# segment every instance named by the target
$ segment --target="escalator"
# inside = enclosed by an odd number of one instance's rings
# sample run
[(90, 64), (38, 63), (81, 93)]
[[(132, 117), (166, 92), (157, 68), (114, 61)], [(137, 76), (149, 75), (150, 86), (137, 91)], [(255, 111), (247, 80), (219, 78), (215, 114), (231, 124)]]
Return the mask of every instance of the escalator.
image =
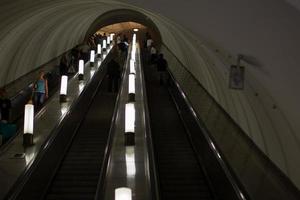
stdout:
[(113, 114), (115, 101), (116, 101), (116, 94), (106, 92), (107, 88), (107, 79), (102, 84), (93, 100), (93, 101), (74, 139), (73, 142), (63, 160), (47, 192), (45, 199), (51, 200), (58, 199), (93, 199), (95, 195), (105, 150), (109, 133), (110, 125)]
[(160, 85), (157, 72), (154, 66), (144, 65), (149, 111), (151, 131), (153, 140), (155, 154), (159, 181), (160, 195), (162, 200), (188, 199), (191, 200), (204, 200), (216, 199), (214, 196), (206, 176), (202, 169), (201, 164), (193, 148), (183, 123), (171, 96), (168, 91), (168, 88), (164, 85)]
[(101, 174), (110, 133), (112, 119), (115, 111), (115, 106), (118, 93), (107, 92), (108, 88), (108, 78), (106, 78), (106, 65), (104, 65), (95, 75), (92, 81), (82, 93), (77, 103), (70, 110), (63, 121), (54, 131), (51, 136), (41, 149), (36, 160), (28, 170), (22, 175), (8, 194), (5, 199), (59, 199), (86, 200), (95, 198), (99, 181)]

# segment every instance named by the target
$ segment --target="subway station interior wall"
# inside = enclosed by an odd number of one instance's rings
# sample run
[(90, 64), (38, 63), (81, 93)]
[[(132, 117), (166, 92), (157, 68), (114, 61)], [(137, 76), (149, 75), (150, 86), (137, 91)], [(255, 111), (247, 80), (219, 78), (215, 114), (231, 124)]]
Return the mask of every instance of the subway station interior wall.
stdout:
[[(232, 90), (228, 88), (229, 67), (225, 66), (205, 42), (201, 42), (188, 32), (177, 25), (161, 21), (159, 29), (161, 30), (163, 40), (166, 45), (179, 59), (192, 74), (196, 77), (201, 84), (208, 92), (225, 110), (243, 130), (272, 161), (299, 187), (300, 183), (300, 175), (299, 173), (300, 161), (298, 157), (299, 149), (299, 145), (295, 136), (295, 132), (291, 130), (287, 121), (280, 111), (272, 109), (268, 104), (269, 102), (268, 91), (255, 82), (253, 86), (251, 81), (252, 75), (246, 74), (247, 82), (243, 91)], [(218, 119), (218, 112), (210, 111), (211, 107), (210, 102), (201, 99), (202, 95), (197, 86), (189, 76), (185, 73), (177, 73), (177, 68), (170, 63), (170, 69), (179, 75), (177, 76), (179, 83), (183, 85), (186, 92), (196, 110), (207, 116), (203, 116), (208, 126), (215, 124), (210, 121)], [(255, 96), (255, 92), (260, 93), (259, 97)], [(226, 127), (220, 119), (221, 126)], [(202, 109), (208, 109), (204, 112)], [(221, 129), (218, 130), (222, 133)]]
[(87, 30), (92, 22), (101, 14), (113, 8), (116, 9), (120, 7), (113, 4), (107, 4), (95, 1), (46, 1), (23, 0), (9, 1), (1, 1), (0, 12), (0, 58), (1, 64), (0, 85), (4, 85), (12, 81), (43, 64), (67, 51), (83, 41)]
[[(220, 152), (222, 152), (222, 157), (230, 167), (249, 195), (249, 199), (299, 199), (293, 193), (285, 192), (288, 191), (289, 185), (282, 181), (280, 176), (278, 176), (278, 171), (273, 169), (275, 168), (267, 162), (262, 162), (262, 158), (261, 153), (253, 145), (245, 135), (245, 134), (227, 114), (223, 110), (218, 103), (215, 102), (210, 94), (200, 85), (198, 81), (176, 58), (164, 45), (161, 50), (163, 52), (169, 63), (172, 74), (180, 84), (181, 89), (183, 89), (190, 102), (201, 121), (209, 132), (210, 137), (215, 141), (215, 145)], [(206, 167), (210, 166), (210, 162), (206, 163)], [(266, 191), (276, 191), (276, 193)], [(200, 131), (198, 134), (202, 134)]]
[[(187, 2), (182, 1), (160, 0), (144, 1), (124, 0), (128, 5), (114, 1), (102, 0), (45, 0), (41, 1), (29, 0), (2, 0), (0, 8), (0, 71), (0, 86), (8, 83), (23, 75), (82, 42), (91, 23), (100, 15), (111, 10), (123, 8), (130, 8), (144, 13), (150, 17), (159, 28), (164, 43), (199, 81), (208, 92), (226, 111), (244, 131), (279, 168), (290, 177), (293, 182), (300, 188), (300, 161), (299, 157), (300, 149), (299, 141), (300, 133), (300, 110), (299, 106), (300, 98), (299, 86), (300, 42), (300, 12), (283, 0), (230, 0), (226, 1), (210, 0), (191, 0)], [(246, 64), (246, 85), (243, 91), (228, 90), (229, 65), (233, 63), (238, 52), (255, 58), (260, 65), (254, 66)], [(189, 85), (189, 79), (183, 77), (179, 82)], [(191, 84), (185, 90), (192, 90), (196, 86)], [(189, 95), (196, 95), (197, 100), (197, 93), (193, 92)], [(272, 109), (275, 104), (277, 109)]]

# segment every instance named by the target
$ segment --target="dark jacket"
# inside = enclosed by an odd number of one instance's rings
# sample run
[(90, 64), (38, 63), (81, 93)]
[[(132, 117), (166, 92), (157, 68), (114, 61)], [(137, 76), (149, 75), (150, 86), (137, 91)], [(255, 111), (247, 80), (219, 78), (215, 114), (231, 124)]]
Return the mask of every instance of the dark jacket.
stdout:
[(5, 99), (0, 99), (0, 106), (1, 116), (2, 120), (9, 120), (9, 113), (10, 113), (9, 111), (11, 107), (11, 103), (10, 99), (4, 98)]
[(120, 76), (120, 66), (113, 58), (112, 60), (108, 62), (107, 67), (107, 75), (110, 77), (119, 78)]
[(167, 67), (167, 65), (168, 65), (166, 60), (163, 58), (158, 58), (157, 61), (157, 71), (166, 71)]

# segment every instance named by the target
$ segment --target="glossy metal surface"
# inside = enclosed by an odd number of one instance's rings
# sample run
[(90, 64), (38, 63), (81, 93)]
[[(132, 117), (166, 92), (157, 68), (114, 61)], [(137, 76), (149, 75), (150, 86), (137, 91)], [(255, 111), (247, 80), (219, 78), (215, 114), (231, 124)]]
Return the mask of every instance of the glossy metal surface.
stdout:
[[(142, 199), (144, 200), (151, 199), (151, 193), (149, 171), (149, 162), (148, 153), (145, 130), (145, 112), (143, 104), (144, 98), (142, 91), (142, 79), (141, 70), (138, 66), (136, 72), (137, 70), (136, 82), (141, 84), (136, 84), (136, 100), (135, 104), (136, 110), (135, 139), (135, 145), (128, 147), (124, 146), (125, 105), (128, 99), (128, 85), (129, 63), (129, 58), (127, 62), (125, 74), (123, 81), (119, 100), (118, 109), (115, 121), (114, 130), (114, 136), (108, 164), (105, 185), (105, 199), (112, 200), (114, 199), (114, 192), (116, 188), (123, 187), (128, 187), (132, 189), (132, 199)], [(140, 67), (140, 64), (139, 51), (137, 51), (137, 56), (136, 61)]]

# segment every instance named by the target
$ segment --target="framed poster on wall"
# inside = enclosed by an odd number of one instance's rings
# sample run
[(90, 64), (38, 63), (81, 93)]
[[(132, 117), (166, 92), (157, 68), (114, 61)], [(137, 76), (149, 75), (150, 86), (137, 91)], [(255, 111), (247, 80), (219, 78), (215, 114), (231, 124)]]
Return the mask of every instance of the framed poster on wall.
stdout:
[(240, 89), (240, 90), (244, 89), (244, 79), (245, 67), (243, 66), (231, 65), (230, 70), (229, 84), (229, 88), (234, 89)]

